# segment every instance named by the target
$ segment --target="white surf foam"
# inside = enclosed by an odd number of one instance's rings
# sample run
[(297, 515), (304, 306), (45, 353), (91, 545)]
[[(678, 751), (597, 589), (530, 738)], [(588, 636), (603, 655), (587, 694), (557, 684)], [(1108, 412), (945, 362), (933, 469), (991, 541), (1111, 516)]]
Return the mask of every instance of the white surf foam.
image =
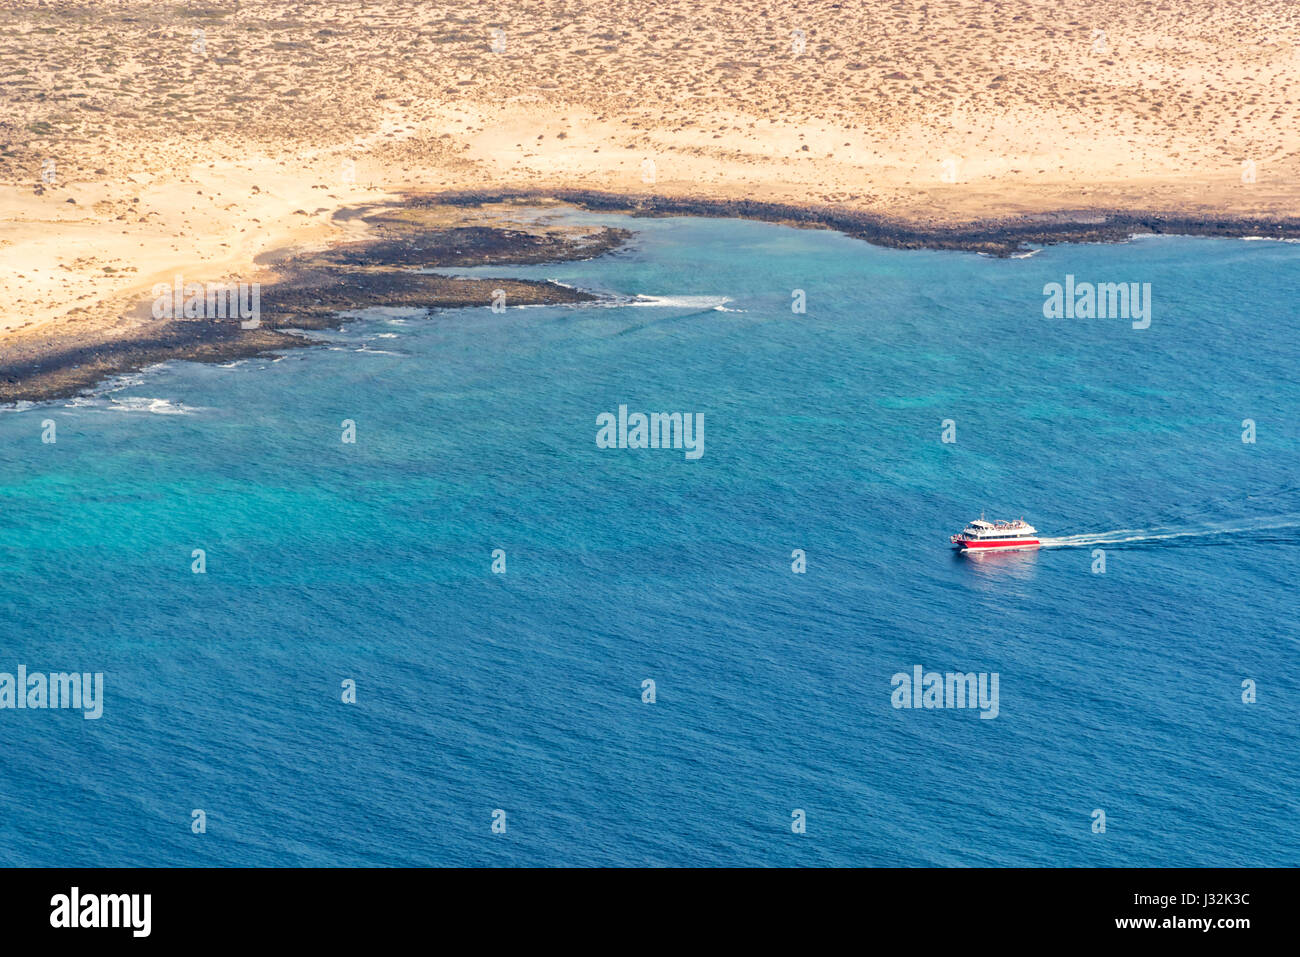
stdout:
[(646, 296), (640, 295), (631, 300), (616, 303), (620, 305), (638, 307), (683, 308), (701, 310), (714, 310), (723, 311), (726, 304), (732, 301), (729, 297), (721, 296), (696, 295), (676, 296)]
[(104, 412), (131, 412), (164, 415), (190, 415), (207, 410), (203, 407), (190, 406), (164, 398), (144, 397), (117, 397), (110, 395), (74, 397), (66, 402), (65, 407), (70, 408)]
[(105, 408), (111, 411), (138, 412), (165, 415), (190, 415), (202, 410), (197, 407), (193, 407), (162, 398), (134, 397), (110, 398)]

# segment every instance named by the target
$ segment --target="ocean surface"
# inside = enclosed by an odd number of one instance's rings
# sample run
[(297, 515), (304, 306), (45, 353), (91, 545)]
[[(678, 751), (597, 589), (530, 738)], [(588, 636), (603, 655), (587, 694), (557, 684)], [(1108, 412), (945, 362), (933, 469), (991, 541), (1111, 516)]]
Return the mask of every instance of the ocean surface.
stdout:
[[(107, 384), (93, 396), (0, 412), (0, 672), (103, 672), (103, 717), (87, 721), (78, 710), (0, 709), (0, 865), (1294, 865), (1300, 862), (1300, 651), (1295, 567), (1300, 510), (1300, 244), (1144, 237), (1123, 245), (1055, 246), (1021, 259), (878, 248), (831, 232), (705, 219), (566, 215), (634, 229), (629, 248), (592, 262), (462, 272), (554, 279), (624, 297), (617, 305), (365, 313), (309, 349), (218, 366), (175, 362)], [(1119, 319), (1044, 319), (1044, 285), (1076, 281), (1151, 283), (1151, 327)], [(597, 416), (619, 409), (703, 414), (704, 450), (598, 448)], [(924, 671), (998, 674), (999, 710), (894, 708), (892, 675)], [(1029, 520), (1055, 547), (978, 559), (954, 554), (947, 537), (980, 514)]]

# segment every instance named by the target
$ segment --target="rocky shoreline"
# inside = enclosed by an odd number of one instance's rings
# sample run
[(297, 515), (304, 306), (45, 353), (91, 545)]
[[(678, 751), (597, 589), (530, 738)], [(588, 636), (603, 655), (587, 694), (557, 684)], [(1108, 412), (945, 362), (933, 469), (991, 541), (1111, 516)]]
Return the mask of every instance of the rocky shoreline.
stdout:
[(315, 252), (261, 256), (257, 265), (272, 269), (275, 280), (262, 284), (260, 326), (244, 330), (237, 320), (151, 320), (147, 301), (114, 328), (92, 334), (71, 332), (11, 344), (0, 358), (0, 403), (59, 399), (81, 394), (109, 377), (172, 359), (217, 362), (279, 352), (314, 344), (292, 330), (338, 328), (345, 313), (373, 307), (455, 308), (490, 305), (501, 292), (507, 305), (578, 303), (599, 297), (551, 282), (457, 277), (422, 271), (488, 265), (509, 266), (592, 259), (626, 244), (632, 233), (619, 228), (563, 226), (518, 216), (519, 208), (566, 204), (590, 211), (645, 216), (703, 216), (744, 218), (804, 228), (825, 228), (890, 248), (961, 250), (1005, 258), (1040, 245), (1070, 242), (1122, 242), (1137, 234), (1239, 237), (1300, 238), (1300, 219), (1205, 218), (1154, 213), (1078, 211), (994, 219), (958, 225), (903, 222), (867, 212), (751, 201), (687, 199), (579, 191), (469, 191), (407, 196), (402, 203), (346, 208), (334, 214), (337, 221), (362, 221), (370, 237)]
[(1153, 234), (1231, 238), (1254, 236), (1277, 239), (1300, 238), (1300, 217), (1260, 218), (1229, 216), (1200, 216), (1145, 212), (1080, 210), (987, 219), (961, 224), (913, 222), (877, 214), (813, 205), (806, 206), (746, 200), (715, 200), (624, 194), (582, 190), (556, 191), (460, 191), (438, 194), (433, 200), (447, 205), (470, 206), (506, 202), (561, 202), (594, 212), (626, 213), (632, 216), (701, 216), (749, 219), (797, 227), (831, 229), (874, 244), (892, 248), (969, 251), (1005, 258), (1042, 245), (1090, 242), (1123, 242), (1138, 234)]
[(151, 319), (151, 302), (142, 302), (115, 328), (93, 334), (72, 332), (10, 344), (0, 359), (0, 403), (53, 400), (81, 394), (105, 379), (169, 360), (221, 362), (314, 345), (313, 341), (292, 331), (339, 328), (344, 313), (375, 307), (455, 308), (492, 305), (495, 296), (509, 306), (584, 302), (599, 298), (589, 293), (545, 281), (459, 278), (420, 270), (487, 265), (523, 265), (594, 258), (621, 246), (631, 234), (619, 229), (562, 227), (543, 224), (458, 222), (441, 207), (414, 198), (404, 205), (341, 210), (338, 218), (364, 220), (374, 238), (341, 244), (319, 252), (265, 256), (258, 264), (273, 269), (275, 280), (261, 284), (259, 326), (245, 330), (237, 319)]

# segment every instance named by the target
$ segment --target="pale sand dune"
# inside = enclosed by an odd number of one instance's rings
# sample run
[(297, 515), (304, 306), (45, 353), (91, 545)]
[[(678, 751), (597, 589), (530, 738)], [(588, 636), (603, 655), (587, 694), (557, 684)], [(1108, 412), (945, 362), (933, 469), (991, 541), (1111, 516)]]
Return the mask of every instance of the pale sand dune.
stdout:
[[(410, 190), (571, 189), (835, 206), (930, 222), (963, 221), (1056, 210), (1139, 209), (1216, 216), (1295, 216), (1300, 160), (1300, 6), (1291, 2), (915, 2), (560, 0), (405, 2), (24, 3), (0, 0), (0, 284), (0, 338), (42, 335), (52, 322), (73, 328), (119, 323), (125, 306), (179, 271), (188, 279), (257, 278), (254, 256), (289, 244), (325, 244), (346, 228), (329, 220), (337, 208)], [(55, 182), (41, 183), (46, 160), (55, 162)], [(1242, 182), (1245, 161), (1255, 162), (1255, 182)]]

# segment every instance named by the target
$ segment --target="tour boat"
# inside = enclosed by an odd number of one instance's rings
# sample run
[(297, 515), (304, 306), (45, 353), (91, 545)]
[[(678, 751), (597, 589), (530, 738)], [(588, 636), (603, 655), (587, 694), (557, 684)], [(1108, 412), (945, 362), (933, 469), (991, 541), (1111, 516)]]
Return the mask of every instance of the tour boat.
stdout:
[(1036, 530), (1022, 519), (1011, 521), (987, 521), (982, 518), (973, 521), (960, 533), (950, 537), (950, 541), (954, 547), (962, 551), (981, 551), (1031, 548), (1040, 546)]

